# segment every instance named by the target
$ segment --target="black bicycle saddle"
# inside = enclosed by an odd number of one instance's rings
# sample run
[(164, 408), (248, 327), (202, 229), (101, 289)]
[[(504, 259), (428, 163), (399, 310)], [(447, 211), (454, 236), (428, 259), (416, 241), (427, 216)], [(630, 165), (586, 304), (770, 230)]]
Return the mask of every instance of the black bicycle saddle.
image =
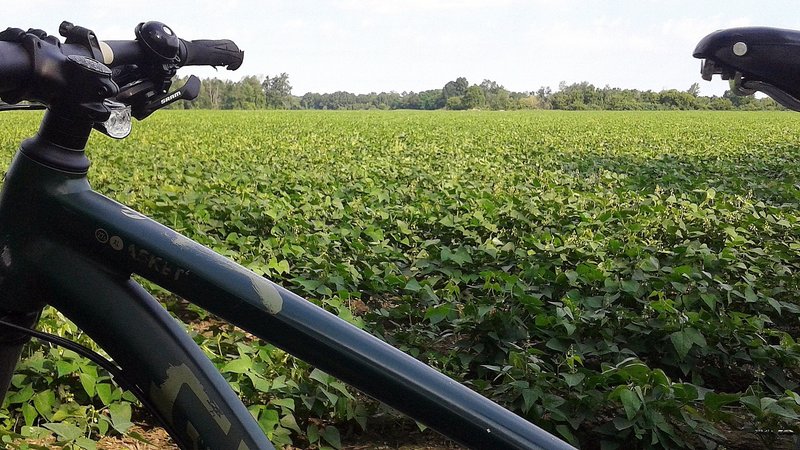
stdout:
[(701, 40), (694, 51), (693, 56), (702, 60), (701, 71), (703, 79), (710, 80), (714, 74), (720, 74), (723, 80), (732, 80), (731, 86), (736, 95), (749, 95), (757, 91), (763, 92), (791, 110), (800, 111), (800, 31), (765, 27), (745, 27), (720, 30), (710, 34)]

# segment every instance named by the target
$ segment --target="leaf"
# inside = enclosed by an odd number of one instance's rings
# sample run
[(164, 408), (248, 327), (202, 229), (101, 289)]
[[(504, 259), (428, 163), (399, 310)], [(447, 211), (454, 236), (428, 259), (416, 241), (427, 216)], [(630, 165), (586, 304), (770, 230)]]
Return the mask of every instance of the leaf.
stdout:
[(110, 415), (112, 427), (123, 435), (132, 426), (131, 417), (132, 412), (130, 403), (125, 402), (115, 403), (108, 407)]
[(737, 394), (732, 394), (724, 393), (718, 394), (714, 392), (708, 392), (705, 396), (704, 403), (705, 407), (712, 411), (716, 412), (720, 411), (721, 407), (731, 404), (739, 402), (741, 395)]
[(408, 282), (406, 284), (404, 288), (404, 289), (412, 292), (416, 292), (421, 291), (422, 287), (418, 281), (414, 278), (410, 278)]
[(319, 430), (317, 426), (313, 424), (311, 424), (307, 426), (306, 435), (310, 443), (315, 443), (319, 441), (320, 437)]
[(295, 417), (293, 414), (287, 414), (280, 418), (280, 424), (284, 427), (292, 430), (299, 434), (302, 434), (302, 431), (299, 426)]
[(637, 281), (631, 280), (625, 280), (621, 282), (621, 287), (623, 291), (633, 294), (637, 293), (640, 285)]
[(565, 379), (568, 386), (571, 387), (577, 386), (579, 384), (586, 378), (586, 374), (578, 372), (580, 373), (564, 373), (560, 375)]
[(699, 392), (696, 386), (692, 384), (688, 383), (676, 383), (672, 385), (676, 398), (684, 402), (689, 402), (694, 401), (699, 399)]
[(564, 273), (570, 283), (575, 283), (580, 275), (575, 271), (571, 270), (569, 270)]
[(332, 377), (324, 372), (320, 370), (315, 368), (308, 377), (319, 382), (324, 385), (328, 385), (332, 379)]
[(267, 380), (261, 376), (255, 373), (251, 372), (247, 372), (246, 375), (252, 382), (253, 386), (256, 390), (261, 392), (268, 393), (271, 391), (271, 383)]
[(247, 372), (252, 369), (252, 359), (244, 354), (242, 357), (232, 360), (225, 364), (221, 370), (222, 372), (233, 373), (238, 373), (242, 374)]
[(108, 405), (112, 402), (112, 386), (107, 383), (100, 383), (95, 386), (96, 392), (98, 396), (103, 404)]
[(556, 431), (571, 444), (575, 446), (579, 446), (579, 442), (577, 439), (566, 425), (556, 425)]
[(95, 442), (88, 438), (83, 436), (81, 436), (75, 439), (75, 444), (81, 448), (87, 450), (96, 450), (97, 446), (96, 442)]
[(633, 426), (633, 422), (632, 422), (624, 417), (618, 417), (620, 416), (613, 418), (613, 423), (615, 427), (618, 431), (620, 431), (624, 430)]
[(620, 394), (620, 399), (623, 405), (628, 420), (633, 420), (637, 413), (641, 407), (641, 402), (637, 394), (629, 389), (624, 389)]
[(269, 403), (280, 407), (285, 408), (291, 411), (295, 411), (295, 403), (294, 399), (288, 398), (284, 398), (286, 399), (271, 399)]
[(641, 262), (639, 266), (643, 271), (648, 272), (653, 272), (658, 271), (660, 267), (658, 259), (653, 256), (651, 256)]
[(342, 447), (340, 435), (339, 431), (336, 427), (330, 426), (326, 426), (321, 434), (322, 438), (332, 446), (337, 449), (341, 449)]
[(103, 416), (101, 416), (101, 420), (99, 420), (97, 426), (98, 426), (98, 430), (100, 435), (105, 435), (107, 434), (110, 427), (110, 420)]
[(81, 429), (69, 423), (62, 422), (60, 423), (47, 423), (43, 424), (44, 427), (52, 431), (58, 435), (62, 439), (68, 441), (73, 441), (79, 437), (83, 434)]
[(86, 373), (79, 373), (79, 379), (81, 384), (84, 390), (89, 397), (94, 397), (95, 393), (95, 389), (96, 377)]
[(47, 390), (37, 393), (33, 398), (33, 402), (34, 406), (40, 415), (46, 418), (51, 418), (53, 408), (56, 403), (55, 393), (51, 390)]
[(49, 420), (53, 422), (60, 422), (64, 420), (68, 417), (72, 415), (70, 409), (67, 405), (63, 405), (58, 408), (55, 412), (50, 418)]
[(61, 360), (56, 362), (58, 377), (62, 377), (67, 374), (74, 372), (79, 367), (76, 363), (68, 361)]
[(715, 295), (713, 294), (709, 294), (703, 293), (699, 295), (701, 296), (701, 298), (706, 305), (713, 311), (716, 309), (717, 298), (719, 298)]
[(636, 382), (638, 384), (643, 384), (647, 382), (652, 372), (650, 368), (645, 364), (637, 360), (625, 363), (624, 365), (620, 364), (618, 371), (619, 374), (627, 380)]
[(762, 405), (760, 400), (758, 396), (752, 395), (747, 396), (743, 396), (739, 398), (740, 403), (746, 406), (752, 412), (756, 415), (761, 415), (762, 411)]
[(142, 435), (139, 433), (135, 431), (130, 431), (125, 435), (129, 436), (138, 441), (148, 445), (153, 445), (153, 443), (151, 442)]
[(26, 426), (32, 426), (34, 423), (34, 421), (39, 415), (34, 406), (29, 403), (24, 403), (22, 406), (22, 411)]
[(270, 409), (264, 409), (259, 416), (258, 422), (263, 430), (268, 433), (272, 432), (276, 427), (280, 425), (280, 416), (277, 410)]
[(425, 319), (428, 319), (433, 326), (446, 318), (452, 311), (452, 305), (448, 304), (442, 304), (434, 307), (428, 308), (425, 315)]
[(777, 415), (785, 419), (792, 421), (797, 421), (800, 417), (797, 413), (791, 410), (786, 408), (777, 402), (774, 402), (767, 406), (764, 410), (769, 412), (769, 413)]
[(773, 308), (779, 314), (781, 314), (783, 309), (781, 303), (776, 300), (773, 298), (769, 297), (768, 299), (767, 297), (767, 301)]
[(683, 330), (684, 334), (689, 341), (694, 344), (701, 348), (707, 348), (707, 343), (703, 335), (700, 331), (695, 328), (688, 327)]
[(683, 330), (674, 332), (670, 335), (670, 339), (679, 357), (682, 361), (688, 354), (693, 342), (684, 332)]
[(290, 267), (289, 263), (285, 258), (279, 261), (274, 257), (270, 259), (268, 266), (269, 268), (274, 270), (276, 273), (281, 274), (287, 273), (290, 271)]
[(459, 247), (454, 252), (447, 247), (442, 247), (440, 257), (442, 261), (452, 261), (462, 267), (465, 263), (471, 263), (473, 261), (467, 249), (463, 247)]

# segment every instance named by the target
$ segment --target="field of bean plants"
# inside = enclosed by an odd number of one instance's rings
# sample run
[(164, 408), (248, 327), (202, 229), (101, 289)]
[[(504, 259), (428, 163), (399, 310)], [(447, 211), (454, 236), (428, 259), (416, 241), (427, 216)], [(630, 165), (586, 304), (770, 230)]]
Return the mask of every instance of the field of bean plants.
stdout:
[[(784, 448), (800, 425), (800, 114), (721, 112), (328, 112), (322, 111), (238, 112), (166, 111), (135, 125), (131, 137), (121, 142), (94, 135), (87, 152), (93, 163), (89, 178), (95, 189), (146, 214), (279, 283), (435, 367), (580, 448)], [(182, 323), (226, 376), (276, 445), (304, 448), (341, 448), (371, 430), (418, 428), (324, 373), (147, 284)], [(31, 342), (0, 415), (5, 442), (48, 434), (70, 448), (92, 448), (100, 435), (129, 432), (131, 423), (144, 420), (131, 397), (111, 383), (108, 375), (74, 353)], [(5, 168), (20, 140), (35, 131), (40, 113), (3, 113), (0, 132)], [(39, 327), (84, 342), (88, 339), (54, 311), (46, 311)]]

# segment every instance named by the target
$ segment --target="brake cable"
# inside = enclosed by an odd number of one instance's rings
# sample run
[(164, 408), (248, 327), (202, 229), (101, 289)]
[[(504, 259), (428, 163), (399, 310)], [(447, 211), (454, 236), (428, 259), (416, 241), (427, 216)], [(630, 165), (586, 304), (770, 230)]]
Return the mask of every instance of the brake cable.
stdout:
[(152, 414), (158, 423), (169, 435), (173, 435), (173, 428), (156, 406), (147, 396), (128, 376), (124, 371), (114, 363), (98, 353), (83, 345), (56, 335), (31, 329), (0, 319), (0, 326), (9, 328), (33, 338), (70, 350), (86, 358), (106, 370), (119, 387), (132, 393), (142, 404), (147, 411)]

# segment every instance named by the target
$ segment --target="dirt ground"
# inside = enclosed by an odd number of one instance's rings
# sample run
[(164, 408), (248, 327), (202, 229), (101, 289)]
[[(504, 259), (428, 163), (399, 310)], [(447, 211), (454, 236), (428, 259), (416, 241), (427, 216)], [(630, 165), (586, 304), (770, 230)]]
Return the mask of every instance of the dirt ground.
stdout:
[[(382, 430), (378, 429), (372, 432), (342, 439), (346, 441), (343, 450), (463, 450), (463, 448), (431, 432), (422, 433), (417, 430)], [(97, 449), (102, 450), (179, 450), (162, 428), (144, 428), (140, 426), (135, 426), (131, 429), (150, 443), (144, 443), (130, 436), (120, 437), (105, 437), (98, 442)], [(800, 450), (800, 441), (790, 434), (780, 435), (776, 441), (769, 445), (751, 433), (732, 430), (723, 430), (729, 441), (728, 445), (719, 449), (740, 450), (750, 450), (768, 448), (775, 450)], [(53, 445), (53, 440), (29, 440), (24, 442), (49, 448)], [(301, 450), (307, 447), (287, 447), (282, 450)]]
[[(383, 433), (375, 432), (357, 436), (351, 436), (348, 443), (343, 444), (342, 450), (458, 450), (463, 448), (432, 433), (422, 433), (418, 431), (402, 432)], [(105, 437), (97, 443), (97, 450), (179, 450), (164, 430), (158, 427), (146, 429), (136, 424), (131, 430), (145, 439), (148, 444), (129, 436), (119, 437)], [(55, 443), (53, 439), (47, 440), (26, 440), (27, 443), (49, 448)], [(282, 450), (301, 450), (307, 447), (286, 447)], [(16, 444), (22, 444), (22, 440)]]

